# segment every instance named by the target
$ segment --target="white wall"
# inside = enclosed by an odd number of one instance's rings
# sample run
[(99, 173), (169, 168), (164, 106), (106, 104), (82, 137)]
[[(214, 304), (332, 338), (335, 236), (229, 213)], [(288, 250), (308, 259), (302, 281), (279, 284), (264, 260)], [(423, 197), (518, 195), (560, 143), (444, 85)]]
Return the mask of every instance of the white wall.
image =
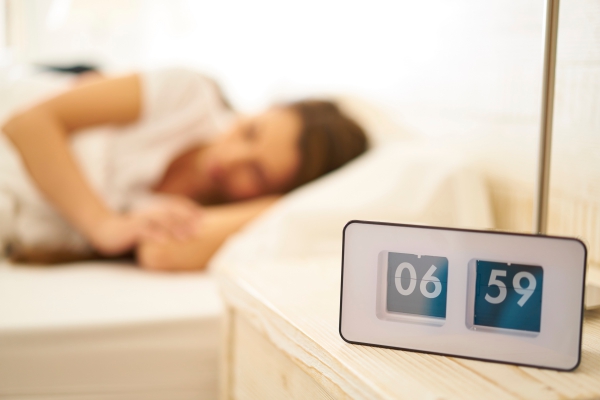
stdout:
[(456, 109), (475, 106), (478, 111), (529, 114), (535, 112), (537, 90), (523, 83), (536, 80), (541, 24), (541, 2), (496, 0), (492, 1), (371, 1), (311, 0), (295, 3), (266, 0), (243, 1), (239, 0), (207, 1), (188, 0), (13, 0), (12, 5), (21, 20), (15, 26), (19, 39), (18, 58), (24, 61), (95, 59), (115, 69), (178, 63), (192, 65), (212, 72), (223, 80), (237, 103), (248, 108), (268, 101), (272, 93), (288, 89), (352, 91), (381, 98), (449, 107)]
[(7, 32), (8, 28), (7, 25), (6, 0), (0, 0), (0, 66), (3, 64), (6, 56), (5, 54), (7, 46)]

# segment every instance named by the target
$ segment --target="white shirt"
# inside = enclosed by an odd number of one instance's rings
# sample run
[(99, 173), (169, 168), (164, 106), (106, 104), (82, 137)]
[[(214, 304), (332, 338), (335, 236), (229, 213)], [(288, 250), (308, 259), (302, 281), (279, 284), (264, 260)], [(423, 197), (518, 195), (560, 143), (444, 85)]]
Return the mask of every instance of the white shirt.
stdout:
[[(142, 107), (140, 118), (132, 124), (121, 126), (95, 128), (74, 135), (72, 142), (73, 152), (84, 174), (95, 191), (114, 211), (123, 211), (131, 209), (152, 195), (151, 189), (161, 178), (172, 161), (180, 154), (197, 144), (209, 143), (231, 123), (235, 115), (226, 105), (217, 86), (206, 76), (186, 69), (170, 68), (141, 73)], [(16, 241), (29, 246), (58, 247), (76, 250), (88, 247), (83, 237), (72, 229), (43, 197), (29, 177), (16, 151), (4, 135), (0, 135), (0, 218), (6, 222), (0, 230), (0, 243)]]

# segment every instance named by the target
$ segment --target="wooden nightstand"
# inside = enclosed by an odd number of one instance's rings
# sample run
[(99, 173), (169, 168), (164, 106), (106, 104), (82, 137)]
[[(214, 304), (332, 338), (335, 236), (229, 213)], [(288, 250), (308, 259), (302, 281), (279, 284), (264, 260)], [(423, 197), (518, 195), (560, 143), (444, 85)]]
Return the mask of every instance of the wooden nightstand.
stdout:
[(461, 398), (529, 398), (542, 399), (575, 398), (600, 398), (600, 310), (585, 312), (582, 363), (576, 371), (568, 373), (377, 348), (352, 345), (343, 341), (338, 332), (340, 276), (340, 258), (296, 261), (275, 265), (221, 265), (219, 274), (226, 305), (226, 331), (221, 393), (223, 399), (277, 399), (362, 398), (366, 399), (389, 398)]

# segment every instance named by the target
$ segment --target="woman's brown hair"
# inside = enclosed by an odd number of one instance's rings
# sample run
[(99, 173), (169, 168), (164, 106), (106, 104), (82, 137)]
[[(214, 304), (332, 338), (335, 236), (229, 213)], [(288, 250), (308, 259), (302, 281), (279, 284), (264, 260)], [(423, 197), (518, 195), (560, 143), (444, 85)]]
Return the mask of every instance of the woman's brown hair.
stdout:
[(287, 104), (283, 106), (297, 113), (301, 121), (301, 129), (299, 142), (300, 156), (300, 166), (291, 188), (298, 187), (338, 168), (365, 152), (368, 146), (368, 140), (364, 130), (352, 119), (343, 113), (336, 104), (330, 101), (314, 100), (306, 100)]

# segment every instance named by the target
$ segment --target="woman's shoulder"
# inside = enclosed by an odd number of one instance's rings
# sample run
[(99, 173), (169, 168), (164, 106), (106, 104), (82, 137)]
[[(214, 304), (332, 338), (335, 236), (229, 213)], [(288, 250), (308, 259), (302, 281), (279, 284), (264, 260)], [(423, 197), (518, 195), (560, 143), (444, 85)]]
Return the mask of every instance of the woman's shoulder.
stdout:
[(195, 70), (183, 67), (168, 67), (157, 69), (142, 71), (140, 75), (142, 83), (144, 100), (148, 112), (152, 114), (161, 113), (160, 111), (179, 110), (201, 104), (205, 106), (227, 109), (231, 108), (226, 100), (222, 90), (215, 80), (205, 74)]
[(215, 79), (206, 74), (199, 71), (183, 67), (168, 67), (144, 71), (141, 74), (142, 79), (146, 85), (153, 86), (164, 94), (168, 92), (181, 95), (204, 95), (213, 92), (220, 97), (224, 97), (220, 86)]
[(149, 79), (164, 81), (174, 85), (181, 84), (194, 84), (205, 83), (209, 78), (204, 74), (198, 71), (186, 67), (170, 66), (171, 67), (166, 67), (143, 70), (141, 73), (142, 77)]

